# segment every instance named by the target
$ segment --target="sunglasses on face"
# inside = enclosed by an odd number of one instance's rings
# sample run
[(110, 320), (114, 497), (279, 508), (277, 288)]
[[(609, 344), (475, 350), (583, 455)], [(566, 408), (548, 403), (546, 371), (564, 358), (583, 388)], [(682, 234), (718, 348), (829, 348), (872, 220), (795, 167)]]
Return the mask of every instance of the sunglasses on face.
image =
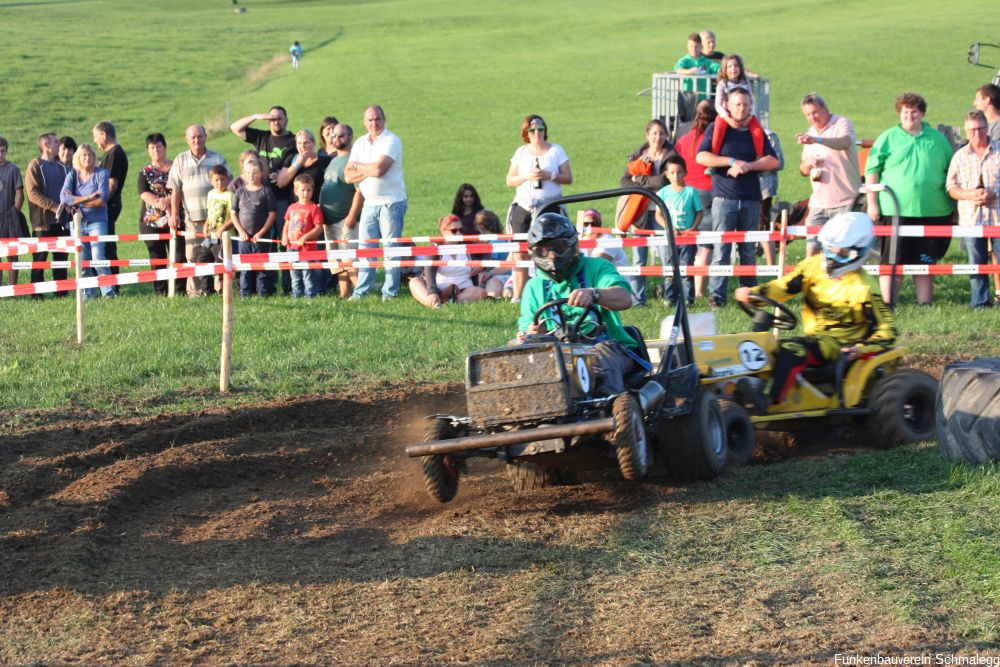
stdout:
[(539, 127), (535, 127), (533, 128), (528, 128), (527, 131), (529, 133), (544, 132), (545, 128), (544, 127), (538, 128)]

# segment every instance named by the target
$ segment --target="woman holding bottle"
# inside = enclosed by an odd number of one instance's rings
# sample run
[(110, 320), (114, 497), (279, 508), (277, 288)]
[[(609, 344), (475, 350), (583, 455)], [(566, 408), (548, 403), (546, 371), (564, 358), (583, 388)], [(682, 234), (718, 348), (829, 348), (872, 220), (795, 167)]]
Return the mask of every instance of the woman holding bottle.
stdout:
[[(506, 179), (507, 186), (515, 188), (515, 198), (508, 211), (507, 224), (510, 233), (519, 234), (526, 233), (535, 214), (542, 212), (533, 210), (542, 202), (562, 195), (562, 185), (571, 184), (573, 179), (568, 156), (560, 145), (548, 142), (547, 127), (542, 117), (534, 114), (524, 117), (521, 128), (522, 145), (514, 153)], [(513, 301), (518, 303), (527, 278), (527, 269), (515, 269), (513, 273)], [(527, 258), (523, 253), (516, 253), (513, 258), (520, 260)]]

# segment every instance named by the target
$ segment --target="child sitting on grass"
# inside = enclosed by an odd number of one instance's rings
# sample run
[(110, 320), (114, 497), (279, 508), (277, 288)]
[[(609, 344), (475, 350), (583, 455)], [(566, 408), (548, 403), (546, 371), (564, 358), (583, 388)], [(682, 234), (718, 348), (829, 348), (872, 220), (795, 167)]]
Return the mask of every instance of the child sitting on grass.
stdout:
[[(684, 159), (677, 155), (671, 155), (665, 161), (665, 174), (670, 183), (657, 193), (667, 206), (675, 232), (696, 232), (704, 215), (700, 198), (696, 190), (685, 183), (687, 169)], [(688, 267), (693, 265), (698, 245), (693, 244), (676, 245), (680, 265)], [(680, 295), (676, 294), (672, 278), (668, 273), (664, 280), (664, 298), (671, 305), (675, 305)], [(686, 299), (689, 306), (694, 302), (693, 275), (686, 276)], [(656, 209), (656, 220), (665, 228), (668, 222), (664, 219), (661, 211)], [(669, 252), (669, 248), (665, 248), (665, 252)]]
[[(476, 274), (480, 272), (478, 268), (471, 267), (467, 266), (429, 266), (424, 268), (422, 276), (411, 279), (407, 285), (413, 297), (424, 306), (435, 309), (446, 303), (470, 303), (487, 297), (486, 291), (475, 284)], [(456, 236), (462, 233), (461, 219), (454, 215), (446, 215), (439, 219), (439, 231), (444, 236)], [(468, 254), (462, 251), (452, 254), (441, 253), (440, 259), (464, 262), (470, 259)]]
[[(511, 276), (511, 269), (502, 267), (483, 268), (478, 275), (479, 283), (486, 291), (488, 298), (499, 298), (503, 291), (505, 281)], [(475, 214), (474, 223), (477, 233), (481, 235), (497, 235), (502, 234), (500, 220), (496, 213), (487, 209), (482, 209)], [(493, 254), (479, 256), (478, 259), (486, 260), (503, 261), (509, 259), (509, 253), (498, 252)]]
[[(593, 229), (602, 227), (602, 216), (597, 210), (591, 208), (582, 212), (578, 219), (577, 230), (581, 240), (592, 240), (600, 238), (599, 234)], [(629, 265), (628, 257), (622, 247), (597, 247), (581, 251), (587, 256), (603, 258), (610, 262), (617, 268)]]
[[(321, 208), (312, 201), (314, 186), (313, 178), (306, 174), (301, 174), (294, 178), (294, 192), (297, 202), (290, 205), (285, 214), (285, 224), (281, 243), (291, 250), (308, 251), (317, 249), (317, 245), (314, 241), (323, 231), (323, 217)], [(310, 269), (292, 269), (290, 273), (293, 298), (303, 297), (312, 298), (316, 297), (316, 287), (313, 280), (314, 272)]]

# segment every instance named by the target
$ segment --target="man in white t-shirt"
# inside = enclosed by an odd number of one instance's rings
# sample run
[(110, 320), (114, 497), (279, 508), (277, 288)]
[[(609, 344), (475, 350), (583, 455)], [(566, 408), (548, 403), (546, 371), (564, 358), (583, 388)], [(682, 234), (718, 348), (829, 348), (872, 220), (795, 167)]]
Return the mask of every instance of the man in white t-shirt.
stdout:
[[(375, 238), (399, 238), (402, 234), (404, 217), (407, 207), (407, 200), (402, 168), (402, 147), (399, 138), (385, 127), (385, 117), (383, 109), (376, 104), (365, 108), (363, 119), (369, 134), (355, 142), (344, 175), (346, 183), (358, 183), (364, 200), (359, 222), (359, 241)], [(351, 299), (357, 300), (369, 293), (374, 285), (376, 269), (360, 269), (356, 286)], [(382, 295), (383, 301), (397, 296), (400, 283), (400, 269), (386, 269)], [(385, 243), (386, 248), (397, 244)]]
[[(800, 173), (810, 178), (813, 193), (809, 201), (809, 213), (804, 224), (808, 226), (822, 225), (837, 214), (849, 212), (858, 193), (861, 181), (855, 133), (851, 122), (845, 117), (832, 114), (821, 96), (814, 92), (805, 96), (801, 103), (802, 112), (811, 125), (807, 131), (796, 136), (797, 142), (803, 146)], [(807, 249), (807, 257), (820, 252), (820, 245), (816, 237), (810, 237)]]

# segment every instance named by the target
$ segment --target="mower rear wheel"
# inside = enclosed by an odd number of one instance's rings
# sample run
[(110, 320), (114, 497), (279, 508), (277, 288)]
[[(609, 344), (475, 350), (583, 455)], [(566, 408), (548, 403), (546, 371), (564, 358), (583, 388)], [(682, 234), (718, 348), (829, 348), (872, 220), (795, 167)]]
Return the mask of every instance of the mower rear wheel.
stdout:
[(935, 407), (938, 384), (933, 377), (917, 369), (903, 368), (892, 372), (877, 381), (869, 395), (868, 404), (873, 410), (866, 424), (874, 445), (883, 448), (889, 448), (907, 443), (933, 439), (935, 435)]
[(660, 449), (664, 453), (669, 470), (674, 477), (685, 481), (712, 480), (724, 471), (727, 460), (727, 443), (721, 408), (714, 393), (700, 390), (692, 400), (694, 404), (691, 412), (680, 417), (663, 419), (657, 423), (657, 437)]
[(612, 412), (616, 426), (615, 430), (607, 434), (607, 439), (615, 449), (621, 473), (626, 480), (635, 481), (645, 477), (650, 467), (651, 453), (641, 410), (637, 400), (631, 395), (626, 393), (617, 397), (612, 404)]
[[(459, 477), (458, 460), (452, 455), (429, 455), (421, 457), (421, 464), (425, 489), (438, 502), (444, 503), (453, 499), (457, 493)], [(449, 422), (441, 419), (431, 418), (425, 426), (423, 434), (423, 442), (427, 442), (458, 437), (459, 431)]]
[(557, 470), (526, 461), (509, 461), (506, 466), (507, 474), (516, 493), (523, 493), (541, 489), (556, 484), (559, 480), (559, 474)]
[(745, 465), (751, 459), (755, 445), (756, 433), (748, 412), (744, 407), (731, 400), (720, 400), (720, 406), (727, 444), (729, 461), (735, 465)]

